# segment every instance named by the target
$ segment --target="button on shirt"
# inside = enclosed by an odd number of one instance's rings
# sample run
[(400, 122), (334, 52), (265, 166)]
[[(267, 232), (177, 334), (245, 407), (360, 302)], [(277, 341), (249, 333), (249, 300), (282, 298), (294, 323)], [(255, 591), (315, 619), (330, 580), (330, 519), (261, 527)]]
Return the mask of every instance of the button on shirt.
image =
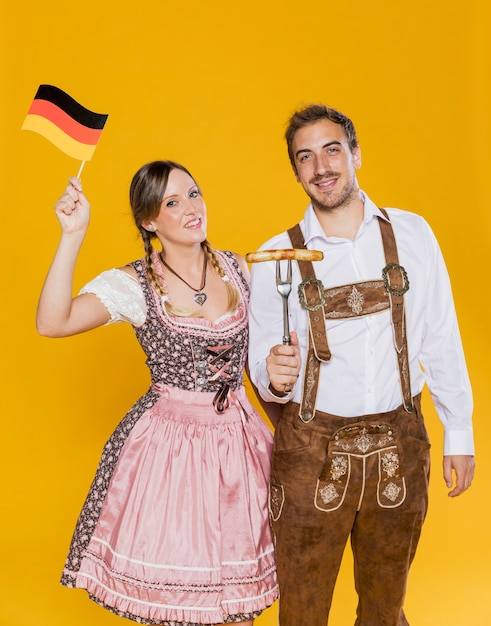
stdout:
[[(406, 269), (410, 286), (404, 297), (405, 301), (412, 395), (419, 394), (426, 382), (445, 431), (444, 454), (474, 454), (472, 423), (472, 394), (460, 337), (449, 278), (439, 246), (428, 224), (421, 216), (389, 207), (388, 213), (394, 230), (400, 264)], [(332, 356), (330, 362), (321, 364), (316, 408), (320, 411), (346, 417), (354, 417), (393, 410), (403, 403), (389, 309), (375, 314), (341, 320), (326, 320), (328, 342)], [(292, 400), (300, 404), (308, 334), (308, 315), (299, 303), (297, 288), (302, 279), (294, 261), (292, 291), (289, 298), (290, 328), (298, 333), (302, 359), (302, 370), (293, 391), (282, 399), (271, 394), (265, 360), (272, 346), (281, 342), (283, 332), (282, 303), (275, 284), (276, 262), (254, 263), (251, 268), (251, 283), (249, 363), (251, 378), (264, 401), (285, 403)], [(324, 252), (324, 260), (313, 263), (316, 275), (326, 288), (382, 278), (382, 270), (386, 265), (378, 218), (385, 219), (379, 208), (364, 193), (364, 219), (354, 240), (326, 236), (310, 204), (300, 224), (307, 248)], [(282, 249), (293, 247), (287, 233), (283, 232), (266, 242), (261, 249)], [(286, 275), (286, 261), (282, 261), (282, 273)]]

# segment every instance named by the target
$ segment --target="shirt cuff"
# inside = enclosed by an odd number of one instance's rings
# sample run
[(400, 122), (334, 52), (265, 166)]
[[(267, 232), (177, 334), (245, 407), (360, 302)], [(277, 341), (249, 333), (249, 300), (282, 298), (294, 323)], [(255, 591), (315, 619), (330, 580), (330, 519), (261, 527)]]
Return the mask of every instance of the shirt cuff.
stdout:
[(475, 452), (474, 445), (473, 430), (446, 430), (444, 438), (444, 456), (457, 455), (469, 455), (473, 456)]

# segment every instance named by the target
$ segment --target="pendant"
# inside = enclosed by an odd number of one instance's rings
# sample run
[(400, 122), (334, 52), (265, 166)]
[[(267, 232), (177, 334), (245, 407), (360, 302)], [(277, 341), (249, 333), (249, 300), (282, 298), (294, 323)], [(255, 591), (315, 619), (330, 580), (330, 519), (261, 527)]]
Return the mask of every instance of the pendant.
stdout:
[(197, 292), (199, 293), (194, 294), (193, 298), (196, 303), (201, 306), (203, 306), (203, 305), (207, 299), (207, 295), (206, 294), (202, 292)]

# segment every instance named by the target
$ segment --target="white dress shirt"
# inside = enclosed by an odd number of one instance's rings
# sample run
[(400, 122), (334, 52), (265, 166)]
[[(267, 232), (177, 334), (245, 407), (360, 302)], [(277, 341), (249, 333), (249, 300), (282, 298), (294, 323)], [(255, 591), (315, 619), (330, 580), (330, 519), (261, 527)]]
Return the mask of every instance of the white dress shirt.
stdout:
[[(406, 270), (410, 286), (404, 297), (405, 301), (412, 395), (419, 394), (426, 382), (445, 431), (444, 454), (474, 454), (472, 422), (473, 400), (453, 300), (449, 278), (439, 246), (427, 222), (418, 215), (389, 207), (388, 212), (394, 230), (400, 263)], [(393, 410), (403, 403), (392, 330), (390, 309), (375, 314), (347, 319), (326, 321), (327, 337), (332, 356), (330, 362), (321, 364), (316, 408), (321, 411), (345, 417), (354, 417)], [(281, 342), (283, 333), (282, 302), (275, 285), (275, 261), (251, 264), (251, 283), (249, 364), (252, 381), (265, 401), (285, 403), (290, 400), (300, 403), (307, 346), (308, 314), (299, 304), (297, 289), (301, 279), (297, 263), (293, 262), (293, 281), (289, 304), (290, 329), (298, 333), (302, 359), (302, 369), (298, 380), (291, 393), (281, 399), (271, 394), (265, 360), (272, 346)], [(354, 240), (326, 236), (311, 206), (307, 208), (304, 218), (300, 223), (307, 248), (321, 250), (325, 260), (313, 263), (316, 274), (326, 288), (362, 281), (382, 278), (382, 270), (386, 265), (378, 220), (383, 214), (366, 195), (362, 194), (364, 201), (364, 219)], [(283, 232), (266, 242), (260, 249), (280, 249), (293, 247), (287, 233)], [(282, 264), (282, 273), (286, 275), (286, 260)]]

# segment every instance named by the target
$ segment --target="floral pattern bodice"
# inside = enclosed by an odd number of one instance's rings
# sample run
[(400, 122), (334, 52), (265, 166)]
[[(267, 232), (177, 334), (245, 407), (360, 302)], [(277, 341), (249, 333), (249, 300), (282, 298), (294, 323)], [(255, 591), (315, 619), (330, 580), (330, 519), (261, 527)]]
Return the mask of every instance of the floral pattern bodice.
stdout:
[[(134, 326), (135, 334), (147, 357), (146, 363), (151, 373), (152, 383), (172, 386), (192, 391), (218, 392), (226, 383), (233, 391), (242, 384), (243, 373), (247, 357), (248, 337), (248, 311), (249, 287), (233, 254), (227, 251), (216, 251), (223, 269), (230, 282), (239, 290), (241, 297), (237, 310), (224, 316), (215, 322), (204, 319), (170, 315), (166, 310), (162, 298), (149, 283), (146, 273), (146, 260), (142, 259), (131, 263), (136, 272), (144, 294), (147, 308), (147, 315), (144, 323), (138, 327)], [(155, 267), (159, 269), (159, 263), (155, 258)]]

